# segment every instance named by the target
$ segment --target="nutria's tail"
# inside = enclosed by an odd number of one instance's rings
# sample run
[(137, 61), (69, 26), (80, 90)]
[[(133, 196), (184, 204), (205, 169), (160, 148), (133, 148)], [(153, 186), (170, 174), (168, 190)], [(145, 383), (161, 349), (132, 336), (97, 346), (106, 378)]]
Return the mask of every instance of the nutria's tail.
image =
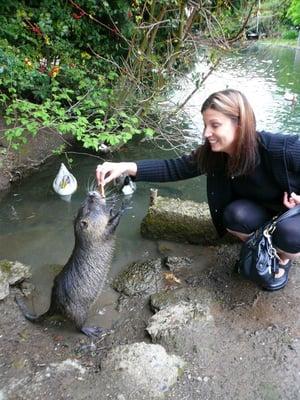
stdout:
[(22, 313), (25, 317), (27, 319), (32, 322), (42, 322), (45, 318), (53, 315), (55, 313), (51, 310), (51, 306), (49, 309), (49, 310), (44, 313), (40, 315), (36, 315), (31, 313), (27, 307), (21, 296), (17, 295), (15, 296), (15, 300), (19, 307)]

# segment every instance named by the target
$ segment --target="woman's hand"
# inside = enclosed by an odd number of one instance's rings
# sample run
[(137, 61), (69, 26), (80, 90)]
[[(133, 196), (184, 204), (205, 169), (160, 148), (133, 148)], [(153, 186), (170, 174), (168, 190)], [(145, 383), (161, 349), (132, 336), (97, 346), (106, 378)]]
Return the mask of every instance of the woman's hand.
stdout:
[(296, 205), (300, 204), (300, 195), (296, 195), (293, 191), (289, 197), (287, 192), (284, 192), (283, 203), (286, 207), (290, 209), (296, 206)]
[(105, 185), (114, 179), (115, 179), (121, 175), (124, 174), (132, 176), (135, 176), (137, 172), (137, 167), (136, 163), (132, 162), (122, 162), (118, 163), (108, 162), (104, 162), (103, 164), (99, 164), (96, 169), (96, 178), (98, 185), (104, 186)]

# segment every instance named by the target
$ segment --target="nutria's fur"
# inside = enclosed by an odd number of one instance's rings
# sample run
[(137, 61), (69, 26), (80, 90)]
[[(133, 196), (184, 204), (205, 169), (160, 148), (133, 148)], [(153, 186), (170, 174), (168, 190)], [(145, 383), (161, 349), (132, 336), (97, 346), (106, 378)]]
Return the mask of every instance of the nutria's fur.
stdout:
[(43, 320), (45, 317), (57, 314), (61, 314), (74, 322), (77, 328), (87, 335), (97, 335), (101, 333), (102, 329), (98, 327), (89, 327), (85, 326), (87, 315), (91, 305), (102, 291), (111, 262), (113, 254), (114, 244), (114, 233), (120, 219), (121, 213), (120, 209), (114, 216), (111, 209), (109, 209), (104, 198), (102, 198), (98, 192), (94, 191), (89, 193), (79, 210), (74, 223), (75, 243), (73, 251), (68, 261), (61, 272), (55, 277), (52, 291), (50, 307), (48, 311), (40, 316), (36, 316), (30, 313), (20, 298), (16, 299), (25, 317), (34, 322)]

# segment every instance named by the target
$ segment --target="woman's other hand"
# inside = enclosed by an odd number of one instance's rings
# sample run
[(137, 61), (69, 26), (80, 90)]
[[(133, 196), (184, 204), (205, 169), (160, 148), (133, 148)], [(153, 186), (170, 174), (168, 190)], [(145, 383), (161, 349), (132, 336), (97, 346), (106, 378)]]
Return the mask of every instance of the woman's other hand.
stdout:
[(300, 195), (298, 195), (293, 192), (292, 192), (290, 196), (289, 196), (287, 192), (284, 192), (283, 203), (286, 207), (290, 209), (291, 208), (295, 207), (296, 205), (300, 204)]
[(96, 169), (96, 178), (98, 185), (102, 185), (103, 187), (108, 183), (114, 179), (115, 179), (121, 175), (124, 174), (131, 176), (135, 176), (137, 172), (137, 167), (136, 163), (132, 162), (122, 162), (118, 163), (110, 162), (104, 162), (103, 164), (99, 164)]

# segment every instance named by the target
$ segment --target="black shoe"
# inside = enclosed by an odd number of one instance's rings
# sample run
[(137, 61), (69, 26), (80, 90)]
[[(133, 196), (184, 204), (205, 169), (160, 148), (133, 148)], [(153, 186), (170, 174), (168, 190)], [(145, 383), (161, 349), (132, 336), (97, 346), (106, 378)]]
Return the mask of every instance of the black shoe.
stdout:
[(277, 278), (272, 274), (271, 273), (260, 277), (261, 282), (261, 286), (262, 286), (264, 290), (271, 291), (275, 291), (281, 289), (287, 284), (288, 280), (288, 276), (290, 265), (290, 263), (288, 269), (286, 265), (285, 269), (285, 272), (281, 277)]

